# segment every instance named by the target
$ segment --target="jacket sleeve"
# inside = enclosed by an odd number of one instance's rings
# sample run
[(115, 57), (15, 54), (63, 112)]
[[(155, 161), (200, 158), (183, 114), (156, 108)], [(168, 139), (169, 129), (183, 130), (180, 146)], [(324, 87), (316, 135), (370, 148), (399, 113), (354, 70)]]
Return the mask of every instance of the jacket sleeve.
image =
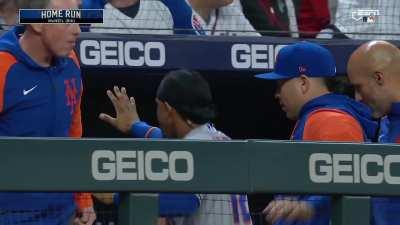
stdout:
[(71, 124), (69, 132), (69, 136), (71, 137), (78, 138), (82, 137), (82, 133), (83, 133), (82, 129), (81, 114), (81, 100), (83, 88), (81, 83), (81, 89), (79, 99), (75, 107), (71, 121)]
[[(82, 137), (82, 132), (81, 111), (81, 100), (83, 89), (83, 85), (81, 80), (79, 80), (80, 84), (80, 89), (79, 98), (76, 105), (72, 116), (70, 129), (69, 132), (69, 136), (71, 137), (78, 138)], [(91, 193), (74, 193), (76, 205), (80, 209), (86, 208), (93, 207), (93, 202)], [(77, 57), (74, 51), (72, 51), (69, 56), (73, 60), (76, 65), (76, 66), (80, 67), (78, 58)]]
[[(76, 82), (80, 82), (80, 88), (79, 93), (78, 100), (76, 105), (72, 116), (71, 123), (70, 127), (69, 134), (70, 137), (79, 138), (82, 136), (82, 131), (81, 110), (81, 101), (83, 89), (82, 79)], [(78, 58), (77, 57), (74, 51), (72, 51), (69, 56), (73, 60), (77, 67), (80, 67)]]
[(160, 128), (151, 126), (149, 125), (145, 122), (140, 121), (135, 123), (134, 123), (131, 128), (131, 135), (136, 138), (163, 138), (163, 134)]
[(10, 68), (17, 62), (14, 56), (13, 57), (10, 53), (4, 52), (0, 52), (0, 113), (4, 110), (5, 104), (5, 91), (6, 87), (7, 77), (9, 73)]
[(78, 208), (81, 209), (92, 207), (93, 207), (93, 202), (91, 193), (74, 193), (75, 202)]
[(173, 22), (174, 34), (192, 34), (196, 35), (197, 33), (192, 21), (193, 12), (191, 7), (190, 6), (186, 1), (166, 0), (161, 0), (162, 3), (167, 7), (171, 14)]

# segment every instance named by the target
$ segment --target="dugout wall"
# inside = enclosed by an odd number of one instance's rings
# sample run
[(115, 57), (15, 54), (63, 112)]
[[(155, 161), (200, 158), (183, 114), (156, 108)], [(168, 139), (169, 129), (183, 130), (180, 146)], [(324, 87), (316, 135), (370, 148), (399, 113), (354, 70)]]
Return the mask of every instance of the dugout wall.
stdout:
[[(113, 114), (113, 107), (105, 93), (115, 85), (128, 87), (128, 94), (135, 97), (141, 119), (157, 126), (155, 111), (156, 107), (154, 100), (157, 87), (164, 74), (173, 69), (184, 68), (199, 70), (210, 83), (218, 113), (218, 117), (214, 122), (218, 128), (234, 139), (287, 139), (290, 134), (293, 124), (286, 119), (274, 97), (274, 83), (253, 78), (254, 74), (273, 70), (275, 56), (280, 48), (286, 44), (302, 40), (298, 39), (269, 37), (225, 37), (171, 36), (137, 35), (101, 34), (82, 33), (77, 51), (80, 56), (84, 83), (84, 92), (82, 109), (85, 137), (127, 137), (101, 121), (96, 117), (102, 112)], [(320, 43), (332, 51), (336, 60), (338, 74), (345, 75), (347, 60), (352, 52), (364, 41), (346, 40), (321, 40), (313, 39), (312, 41)], [(250, 207), (253, 212), (261, 212), (270, 199), (271, 195), (254, 193), (249, 196)], [(262, 218), (257, 217), (255, 223), (260, 224), (265, 223)], [(105, 211), (115, 211), (115, 208), (106, 207)], [(116, 216), (108, 216), (112, 222)], [(400, 41), (394, 43), (400, 47)]]

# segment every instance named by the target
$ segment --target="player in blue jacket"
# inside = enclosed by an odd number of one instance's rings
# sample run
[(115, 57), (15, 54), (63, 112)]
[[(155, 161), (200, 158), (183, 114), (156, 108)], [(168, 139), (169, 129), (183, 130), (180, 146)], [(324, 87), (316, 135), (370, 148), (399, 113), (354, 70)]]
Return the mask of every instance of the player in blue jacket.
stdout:
[[(334, 58), (328, 50), (316, 44), (308, 42), (300, 42), (282, 48), (278, 54), (274, 72), (257, 75), (260, 79), (277, 80), (278, 86), (275, 96), (289, 119), (297, 121), (290, 139), (300, 141), (328, 141), (351, 142), (361, 142), (368, 141), (374, 138), (378, 127), (376, 122), (372, 119), (370, 109), (361, 103), (342, 95), (331, 93), (327, 85), (328, 79), (335, 76), (336, 70)], [(319, 195), (278, 195), (264, 210), (267, 219), (274, 225), (329, 225), (331, 216), (331, 197)]]
[[(195, 72), (183, 70), (180, 70), (171, 72), (164, 77), (159, 86), (156, 94), (157, 112), (157, 116), (160, 126), (166, 137), (170, 138), (212, 140), (230, 140), (227, 136), (215, 129), (210, 122), (215, 116), (211, 92), (208, 84), (201, 75)], [(171, 224), (190, 225), (218, 224), (221, 225), (250, 225), (252, 224), (246, 195), (212, 194), (167, 194), (161, 193), (159, 196), (159, 214), (163, 217), (167, 217)], [(117, 114), (115, 118), (105, 114), (100, 114), (100, 119), (104, 120), (119, 130), (128, 133), (136, 124), (140, 130), (138, 134), (142, 137), (156, 137), (160, 138), (164, 136), (159, 128), (152, 127), (143, 122), (140, 122), (136, 111), (135, 103), (133, 98), (129, 99), (125, 88), (114, 87), (114, 94), (111, 90), (106, 92), (113, 104)]]
[[(81, 74), (78, 61), (73, 49), (80, 32), (79, 26), (75, 24), (34, 24), (23, 27), (16, 27), (2, 35), (0, 39), (0, 136), (37, 137), (78, 137), (82, 135), (81, 113), (80, 108), (82, 89)], [(58, 193), (18, 193), (2, 192), (0, 196), (0, 224), (4, 225), (13, 224), (19, 224), (32, 225), (36, 224), (51, 225), (68, 225), (78, 207), (83, 216), (75, 218), (75, 223), (92, 224), (95, 218), (90, 194)], [(43, 2), (43, 8), (49, 7), (56, 8), (77, 8), (76, 1), (72, 0), (50, 0)]]
[[(384, 41), (371, 41), (362, 45), (352, 54), (348, 64), (348, 74), (350, 82), (353, 84), (361, 100), (370, 106), (373, 110), (373, 116), (376, 118), (382, 118), (383, 128), (379, 141), (385, 143), (400, 143), (400, 50), (396, 46)], [(378, 225), (400, 225), (400, 197), (383, 198), (376, 197), (372, 199), (372, 219), (371, 224)]]

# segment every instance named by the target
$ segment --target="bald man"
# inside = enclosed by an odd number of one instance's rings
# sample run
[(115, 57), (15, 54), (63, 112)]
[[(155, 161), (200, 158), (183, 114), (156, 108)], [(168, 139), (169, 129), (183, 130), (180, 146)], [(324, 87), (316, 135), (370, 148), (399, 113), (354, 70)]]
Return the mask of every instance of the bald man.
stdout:
[[(400, 143), (400, 51), (396, 46), (384, 41), (371, 41), (362, 45), (352, 54), (348, 64), (348, 75), (350, 81), (354, 86), (359, 99), (370, 106), (373, 111), (373, 117), (378, 119), (386, 116), (389, 122), (387, 131), (383, 133), (379, 141), (389, 143)], [(400, 225), (400, 198), (373, 198), (372, 205), (373, 213), (372, 224), (379, 225)]]

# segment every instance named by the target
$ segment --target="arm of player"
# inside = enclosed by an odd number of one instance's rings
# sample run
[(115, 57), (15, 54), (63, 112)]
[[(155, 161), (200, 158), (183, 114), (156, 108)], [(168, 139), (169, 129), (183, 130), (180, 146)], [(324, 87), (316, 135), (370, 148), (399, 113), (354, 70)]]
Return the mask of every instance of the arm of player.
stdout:
[(6, 85), (7, 78), (10, 68), (17, 62), (14, 56), (13, 57), (10, 53), (4, 52), (0, 52), (0, 113), (4, 110), (5, 104), (4, 106), (5, 101), (5, 97)]
[(336, 110), (322, 110), (314, 113), (310, 115), (304, 127), (303, 140), (308, 141), (327, 141), (350, 142), (364, 142), (364, 133), (362, 127), (356, 119), (350, 115), (342, 111)]
[[(321, 110), (310, 115), (305, 125), (304, 129), (303, 140), (310, 141), (334, 141), (357, 142), (364, 142), (364, 137), (362, 128), (358, 121), (347, 113), (337, 110)], [(330, 198), (326, 196), (314, 195), (301, 201), (285, 200), (278, 200), (271, 203), (264, 211), (267, 216), (267, 220), (272, 221), (276, 221), (280, 219), (295, 220), (303, 220), (311, 218), (315, 211), (323, 210), (329, 206)]]
[[(82, 80), (79, 80), (80, 84), (80, 88), (79, 93), (77, 104), (75, 106), (73, 114), (69, 131), (69, 136), (71, 137), (78, 138), (82, 137), (82, 133), (83, 133), (82, 129), (81, 112), (81, 101), (83, 90), (83, 85)], [(76, 51), (71, 51), (69, 55), (69, 58), (74, 62), (76, 66), (80, 69), (80, 65), (79, 60), (75, 52)]]
[(128, 98), (127, 92), (125, 87), (120, 88), (114, 85), (114, 92), (107, 90), (107, 94), (114, 107), (114, 109), (116, 112), (116, 118), (102, 112), (99, 116), (100, 119), (108, 123), (117, 129), (124, 133), (130, 133), (133, 137), (142, 138), (162, 138), (163, 135), (160, 129), (156, 127), (153, 127), (144, 122), (141, 122), (139, 116), (137, 112), (135, 100), (133, 97)]
[(192, 214), (199, 208), (200, 204), (200, 200), (198, 196), (194, 194), (168, 194), (160, 193), (159, 196), (159, 216), (164, 217), (169, 217), (184, 216)]
[[(82, 224), (89, 225), (93, 224), (96, 218), (95, 212), (93, 208), (93, 202), (91, 193), (75, 193), (75, 200), (78, 210), (79, 214), (74, 220), (74, 224), (78, 225)], [(69, 137), (79, 138), (82, 136), (82, 132), (81, 111), (80, 107), (81, 105), (81, 99), (83, 87), (81, 82), (81, 89), (79, 99), (72, 117), (71, 124), (69, 132)]]
[(83, 131), (82, 130), (81, 111), (81, 99), (83, 90), (83, 86), (81, 81), (81, 84), (80, 95), (77, 103), (75, 107), (71, 121), (71, 124), (69, 132), (69, 136), (72, 137), (77, 138), (81, 138), (82, 136)]
[[(74, 218), (73, 225), (92, 225), (96, 219), (96, 215), (93, 206), (92, 193), (74, 193), (74, 197), (77, 207), (78, 215)], [(71, 121), (69, 132), (70, 137), (78, 138), (82, 138), (82, 134), (81, 107), (81, 101), (83, 90), (83, 85), (80, 79), (80, 92), (78, 98), (77, 104), (76, 105), (72, 116)], [(72, 51), (69, 56), (71, 58), (78, 68), (80, 68), (79, 61), (74, 51)]]
[(163, 134), (160, 128), (148, 125), (146, 122), (138, 121), (139, 122), (135, 122), (132, 126), (130, 132), (133, 137), (146, 138), (163, 138)]
[(74, 218), (73, 224), (76, 225), (91, 225), (95, 222), (96, 218), (96, 214), (93, 207), (93, 203), (91, 193), (76, 193), (74, 194), (75, 198), (75, 203), (76, 201), (78, 215)]
[(186, 1), (166, 0), (161, 0), (162, 3), (167, 6), (171, 14), (173, 21), (174, 34), (190, 34), (197, 35), (196, 29), (193, 24), (192, 20), (192, 16), (193, 12), (191, 7), (190, 6)]

